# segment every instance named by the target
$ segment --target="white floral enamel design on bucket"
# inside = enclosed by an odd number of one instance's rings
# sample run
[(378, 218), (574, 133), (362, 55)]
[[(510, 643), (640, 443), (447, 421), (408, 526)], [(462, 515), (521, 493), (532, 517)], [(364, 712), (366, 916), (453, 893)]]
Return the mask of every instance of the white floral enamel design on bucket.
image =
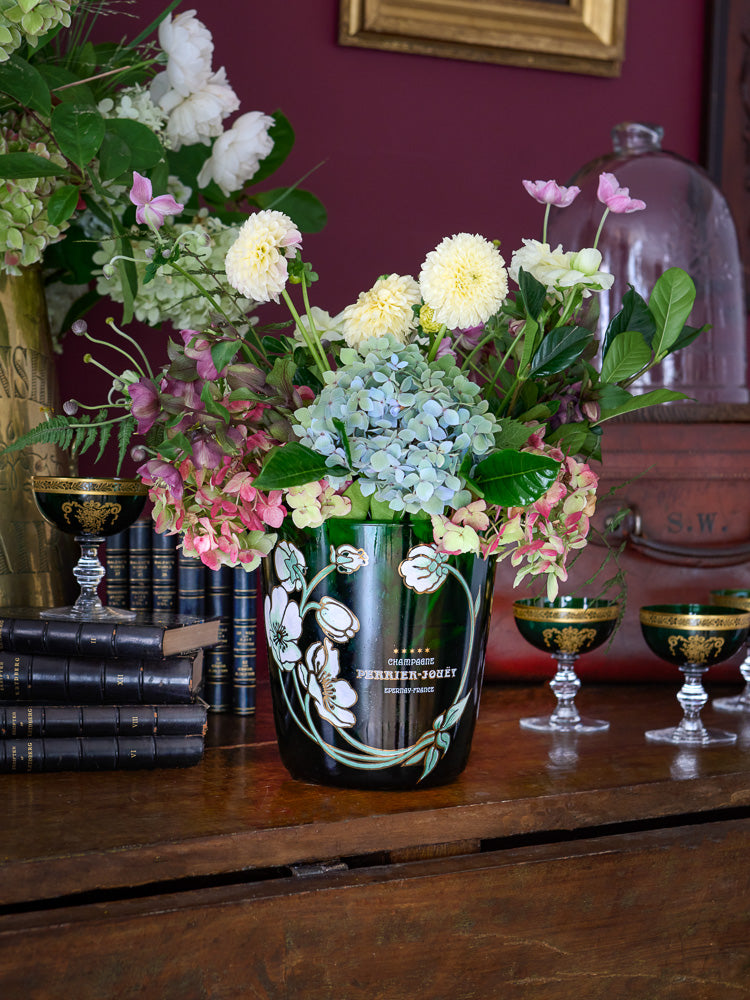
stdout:
[[(327, 595), (315, 600), (314, 591), (331, 572), (351, 575), (370, 562), (365, 550), (350, 545), (330, 546), (329, 563), (307, 582), (307, 566), (301, 550), (287, 540), (277, 543), (272, 559), (276, 584), (265, 599), (265, 618), (269, 655), (276, 668), (292, 677), (292, 686), (281, 685), (285, 705), (295, 724), (331, 758), (346, 767), (362, 770), (378, 770), (397, 765), (423, 765), (420, 781), (430, 773), (451, 745), (451, 731), (461, 718), (471, 695), (466, 691), (475, 639), (480, 597), (473, 599), (469, 586), (445, 555), (428, 543), (413, 546), (398, 567), (403, 585), (421, 595), (438, 592), (450, 573), (459, 581), (468, 603), (468, 642), (457, 691), (450, 705), (435, 717), (430, 728), (409, 746), (393, 749), (374, 747), (355, 739), (351, 731), (357, 724), (357, 690), (340, 675), (339, 646), (347, 643), (361, 628), (358, 616), (341, 602)], [(323, 638), (300, 648), (304, 617), (313, 613)], [(334, 746), (320, 734), (320, 720), (332, 726), (343, 746)]]

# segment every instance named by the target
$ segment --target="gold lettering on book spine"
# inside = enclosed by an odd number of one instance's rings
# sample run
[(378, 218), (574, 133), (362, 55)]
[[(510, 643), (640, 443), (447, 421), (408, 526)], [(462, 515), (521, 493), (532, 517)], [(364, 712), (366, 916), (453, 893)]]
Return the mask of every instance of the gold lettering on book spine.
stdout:
[(670, 635), (667, 640), (669, 648), (673, 655), (677, 651), (685, 658), (688, 663), (703, 664), (720, 653), (725, 641), (722, 637)]
[(546, 647), (567, 653), (579, 653), (592, 644), (596, 637), (596, 629), (590, 628), (578, 628), (570, 626), (561, 629), (555, 628), (546, 629), (542, 632)]

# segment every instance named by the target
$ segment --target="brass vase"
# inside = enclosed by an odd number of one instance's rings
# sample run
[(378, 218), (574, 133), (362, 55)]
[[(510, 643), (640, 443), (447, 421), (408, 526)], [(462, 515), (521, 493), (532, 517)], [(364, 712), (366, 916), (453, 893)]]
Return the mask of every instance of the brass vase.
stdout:
[[(0, 605), (42, 607), (66, 602), (71, 592), (71, 570), (74, 552), (68, 538), (61, 546), (59, 533), (43, 519), (36, 506), (31, 489), (31, 475), (57, 476), (70, 474), (70, 463), (64, 453), (54, 445), (37, 445), (0, 457)], [(29, 267), (19, 276), (0, 275), (0, 448), (43, 421), (45, 408), (59, 413), (59, 393), (41, 272), (38, 267)]]

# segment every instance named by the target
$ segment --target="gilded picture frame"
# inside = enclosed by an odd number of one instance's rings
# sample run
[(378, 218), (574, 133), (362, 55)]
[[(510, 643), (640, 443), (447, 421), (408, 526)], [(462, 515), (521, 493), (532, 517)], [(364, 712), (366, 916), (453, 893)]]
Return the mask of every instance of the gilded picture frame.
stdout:
[(376, 49), (611, 77), (619, 76), (625, 52), (627, 0), (340, 0), (339, 41), (341, 45)]

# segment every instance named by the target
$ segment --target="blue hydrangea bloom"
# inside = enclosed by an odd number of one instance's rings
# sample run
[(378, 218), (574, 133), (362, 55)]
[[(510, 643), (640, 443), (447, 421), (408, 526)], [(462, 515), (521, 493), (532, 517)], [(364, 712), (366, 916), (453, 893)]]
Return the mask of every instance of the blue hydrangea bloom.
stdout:
[[(390, 336), (368, 340), (357, 350), (346, 348), (341, 351), (339, 369), (325, 374), (326, 384), (313, 405), (296, 410), (293, 429), (303, 445), (326, 457), (328, 466), (350, 466), (338, 424), (345, 429), (351, 456), (351, 466), (364, 496), (373, 496), (397, 512), (439, 514), (447, 508), (456, 509), (470, 501), (470, 493), (464, 489), (458, 471), (467, 454), (477, 460), (491, 451), (499, 425), (486, 400), (480, 399), (480, 389), (446, 358), (428, 363), (416, 345), (403, 345)], [(346, 480), (331, 476), (329, 481), (337, 489)]]

